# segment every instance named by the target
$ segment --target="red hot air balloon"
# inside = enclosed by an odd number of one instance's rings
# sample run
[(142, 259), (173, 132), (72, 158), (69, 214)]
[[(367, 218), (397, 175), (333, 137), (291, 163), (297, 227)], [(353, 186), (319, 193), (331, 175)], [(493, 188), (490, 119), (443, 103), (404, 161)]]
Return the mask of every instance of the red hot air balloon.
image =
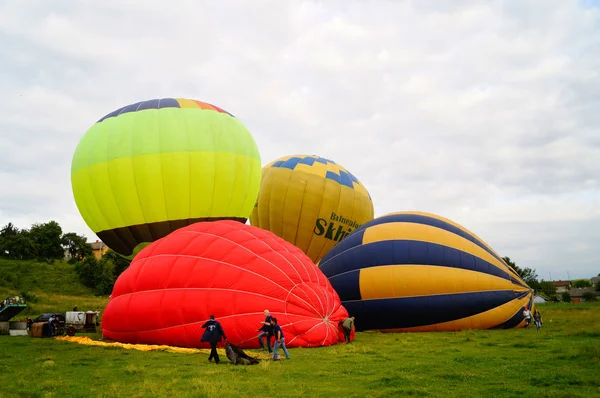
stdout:
[(208, 347), (207, 343), (200, 342), (203, 330), (201, 326), (212, 313), (221, 324), (230, 342), (244, 348), (258, 348), (257, 330), (264, 319), (263, 310), (269, 309), (272, 316), (277, 318), (285, 334), (287, 347), (310, 347), (331, 345), (339, 342), (338, 322), (348, 316), (338, 296), (325, 276), (301, 250), (268, 231), (233, 221), (199, 222), (177, 230), (143, 249), (116, 281), (111, 298), (103, 316), (103, 336), (108, 339), (125, 343), (158, 344), (185, 347)]

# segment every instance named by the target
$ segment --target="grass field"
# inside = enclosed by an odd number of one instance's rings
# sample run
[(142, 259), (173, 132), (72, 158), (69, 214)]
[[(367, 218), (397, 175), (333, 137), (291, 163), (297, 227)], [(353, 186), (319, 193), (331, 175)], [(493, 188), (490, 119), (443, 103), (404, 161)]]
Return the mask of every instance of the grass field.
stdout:
[(287, 397), (343, 396), (348, 397), (435, 396), (453, 397), (476, 396), (600, 397), (600, 303), (540, 305), (544, 318), (544, 326), (540, 332), (531, 329), (399, 334), (359, 333), (352, 344), (312, 349), (291, 349), (291, 360), (276, 362), (267, 361), (255, 366), (234, 366), (225, 359), (220, 366), (207, 362), (207, 354), (178, 354), (163, 352), (151, 352), (87, 346), (56, 340), (0, 336), (0, 397), (30, 396), (35, 397), (121, 396), (126, 397), (159, 396), (181, 396), (208, 397), (273, 395)]

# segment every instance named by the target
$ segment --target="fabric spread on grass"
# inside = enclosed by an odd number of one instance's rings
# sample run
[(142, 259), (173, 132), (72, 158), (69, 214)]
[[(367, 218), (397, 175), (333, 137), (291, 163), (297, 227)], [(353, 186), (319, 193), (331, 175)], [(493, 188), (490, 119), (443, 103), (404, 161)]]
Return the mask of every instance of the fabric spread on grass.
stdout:
[[(211, 349), (202, 349), (184, 348), (171, 346), (161, 345), (132, 344), (128, 344), (115, 342), (108, 342), (93, 340), (86, 336), (61, 336), (54, 339), (65, 341), (86, 345), (109, 347), (117, 347), (125, 349), (133, 349), (141, 351), (163, 351), (177, 353), (182, 353), (193, 354), (202, 353), (209, 354)], [(216, 349), (220, 355), (225, 355), (225, 349)]]
[[(162, 351), (175, 353), (194, 354), (210, 354), (210, 349), (204, 349), (186, 348), (163, 345), (130, 344), (115, 342), (109, 342), (93, 340), (86, 336), (61, 336), (54, 339), (64, 341), (85, 345), (109, 347), (116, 347), (126, 349), (133, 349), (141, 351)], [(257, 352), (252, 354), (256, 356), (254, 359), (268, 359), (273, 356), (270, 354)], [(225, 348), (218, 348), (217, 351), (219, 355), (225, 357), (227, 356)]]

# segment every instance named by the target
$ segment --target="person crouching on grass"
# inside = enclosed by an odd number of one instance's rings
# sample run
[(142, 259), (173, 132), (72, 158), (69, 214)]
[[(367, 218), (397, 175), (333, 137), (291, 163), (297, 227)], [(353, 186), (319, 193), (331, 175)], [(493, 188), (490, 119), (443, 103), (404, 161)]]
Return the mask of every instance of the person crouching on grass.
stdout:
[(214, 315), (210, 315), (210, 320), (201, 326), (206, 329), (203, 334), (201, 338), (201, 342), (209, 342), (211, 347), (211, 351), (208, 360), (210, 363), (214, 357), (216, 365), (220, 363), (220, 359), (218, 353), (216, 349), (217, 345), (221, 340), (222, 337), (227, 343), (226, 336), (219, 322), (215, 320)]
[(285, 339), (284, 334), (281, 328), (278, 324), (277, 318), (271, 318), (271, 324), (273, 325), (273, 329), (276, 341), (275, 342), (273, 352), (273, 360), (279, 360), (277, 353), (278, 351), (278, 347), (282, 347), (286, 357), (286, 359), (290, 359), (289, 353), (285, 345)]

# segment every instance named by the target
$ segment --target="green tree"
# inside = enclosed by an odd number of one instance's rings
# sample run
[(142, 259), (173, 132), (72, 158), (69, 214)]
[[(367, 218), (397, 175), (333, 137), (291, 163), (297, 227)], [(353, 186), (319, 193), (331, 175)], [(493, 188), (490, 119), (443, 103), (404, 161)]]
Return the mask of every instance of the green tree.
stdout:
[[(83, 261), (76, 264), (75, 267), (80, 279), (83, 284), (95, 290), (96, 293), (100, 295), (107, 295), (111, 293), (116, 279), (115, 274), (115, 264), (112, 256), (104, 255), (98, 262), (93, 255), (88, 255)], [(115, 256), (119, 255), (113, 254)]]
[(91, 255), (93, 251), (91, 245), (87, 243), (87, 239), (82, 235), (78, 235), (75, 233), (71, 232), (63, 234), (61, 241), (62, 246), (68, 251), (71, 257), (70, 262), (74, 262), (83, 260), (86, 256)]
[(64, 258), (64, 250), (62, 246), (62, 229), (58, 223), (54, 221), (41, 224), (34, 224), (30, 229), (29, 234), (35, 245), (36, 245), (38, 258), (50, 260)]
[(86, 286), (91, 288), (95, 288), (96, 284), (96, 277), (98, 265), (97, 261), (93, 255), (88, 255), (83, 261), (75, 264), (75, 269), (82, 283)]
[(102, 258), (112, 263), (114, 277), (115, 281), (120, 275), (124, 271), (129, 267), (131, 261), (119, 255), (115, 252), (109, 249), (106, 253)]
[(540, 283), (540, 291), (541, 291), (549, 297), (554, 297), (556, 294), (556, 286), (551, 282), (542, 280)]
[(98, 261), (98, 267), (96, 271), (96, 284), (95, 289), (98, 294), (103, 295), (109, 295), (112, 291), (114, 285), (115, 279), (114, 273), (115, 265), (112, 258), (104, 256)]
[(32, 239), (28, 230), (24, 229), (20, 230), (11, 223), (10, 222), (0, 230), (0, 256), (15, 259), (34, 259), (37, 255), (37, 248), (34, 241)]
[(571, 302), (572, 300), (570, 295), (569, 292), (564, 292), (561, 294), (561, 298), (563, 302)]
[(574, 280), (572, 283), (574, 287), (580, 288), (591, 287), (591, 284), (589, 280), (584, 279), (580, 279), (578, 280)]
[(528, 285), (530, 287), (536, 290), (540, 290), (540, 285), (538, 281), (538, 276), (535, 270), (531, 268), (521, 268), (517, 266), (515, 262), (511, 261), (510, 257), (501, 257), (510, 267), (514, 269), (517, 273)]

